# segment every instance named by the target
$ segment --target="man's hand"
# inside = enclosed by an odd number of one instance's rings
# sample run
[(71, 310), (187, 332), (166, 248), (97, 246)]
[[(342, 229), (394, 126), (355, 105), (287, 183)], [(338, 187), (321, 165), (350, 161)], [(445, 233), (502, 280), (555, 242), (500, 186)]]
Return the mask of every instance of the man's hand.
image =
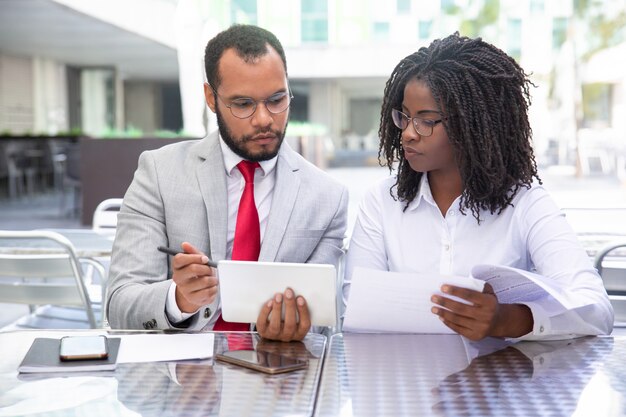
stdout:
[(183, 242), (181, 246), (184, 253), (175, 255), (172, 259), (172, 268), (173, 272), (172, 279), (176, 284), (176, 303), (181, 311), (187, 313), (193, 313), (203, 306), (214, 301), (218, 292), (218, 281), (214, 269), (207, 265), (208, 257), (198, 250), (188, 242)]
[(431, 301), (441, 307), (432, 307), (431, 311), (438, 316), (444, 324), (459, 334), (464, 336), (471, 340), (480, 340), (486, 337), (520, 337), (532, 331), (533, 325), (532, 313), (527, 306), (518, 304), (500, 304), (490, 285), (486, 283), (483, 293), (473, 290), (444, 284), (441, 289), (443, 293), (463, 299), (472, 304), (467, 304), (439, 295), (432, 295)]
[[(257, 319), (256, 326), (258, 333), (264, 338), (287, 342), (295, 340), (300, 341), (305, 337), (311, 326), (309, 311), (304, 297), (300, 296), (296, 297), (292, 289), (287, 288), (283, 294), (278, 293), (262, 307)], [(283, 321), (281, 318), (281, 314), (283, 302), (285, 306), (285, 316)]]

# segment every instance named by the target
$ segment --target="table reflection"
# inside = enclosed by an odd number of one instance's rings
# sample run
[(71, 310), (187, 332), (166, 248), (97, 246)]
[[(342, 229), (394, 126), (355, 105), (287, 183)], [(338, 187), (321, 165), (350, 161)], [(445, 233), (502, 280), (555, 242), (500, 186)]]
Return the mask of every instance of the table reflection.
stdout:
[(115, 373), (118, 381), (117, 398), (125, 407), (145, 417), (180, 416), (202, 416), (219, 415), (221, 380), (221, 373), (213, 364), (157, 363), (142, 363), (138, 364), (121, 364)]
[(626, 367), (624, 363), (626, 338), (590, 337), (564, 341), (511, 343), (495, 339), (487, 339), (481, 342), (470, 342), (457, 335), (419, 335), (345, 334), (333, 336), (324, 369), (316, 411), (317, 416), (377, 416), (381, 415), (460, 416), (520, 415), (529, 416), (569, 416), (573, 415), (620, 416), (626, 414)]
[(528, 415), (529, 410), (536, 410), (536, 415), (547, 414), (553, 416), (570, 416), (579, 408), (588, 409), (589, 404), (581, 403), (583, 393), (592, 378), (600, 369), (605, 356), (611, 353), (613, 346), (613, 340), (609, 338), (595, 338), (591, 337), (563, 342), (537, 343), (521, 343), (475, 359), (466, 368), (443, 379), (433, 391), (433, 397), (436, 401), (432, 408), (438, 416), (472, 415)]
[[(309, 368), (284, 374), (269, 375), (233, 365), (207, 360), (118, 364), (115, 371), (59, 374), (17, 374), (16, 369), (35, 337), (60, 337), (72, 331), (13, 331), (0, 334), (0, 361), (0, 417), (32, 415), (43, 416), (159, 416), (237, 416), (252, 415), (289, 416), (312, 416), (327, 338), (318, 334), (308, 334), (302, 343), (287, 343), (263, 341), (254, 333), (215, 333), (214, 353), (220, 353), (236, 346), (250, 346), (258, 350), (308, 360)], [(94, 331), (83, 331), (79, 334), (90, 334)], [(111, 335), (120, 333), (112, 330)]]

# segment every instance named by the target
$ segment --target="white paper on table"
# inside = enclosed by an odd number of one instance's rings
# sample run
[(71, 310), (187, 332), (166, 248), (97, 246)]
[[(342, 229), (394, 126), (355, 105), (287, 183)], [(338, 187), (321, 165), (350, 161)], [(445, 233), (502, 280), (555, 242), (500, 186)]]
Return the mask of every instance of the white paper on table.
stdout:
[(468, 277), (454, 276), (443, 276), (436, 274), (402, 273), (375, 270), (358, 267), (353, 272), (351, 287), (343, 325), (343, 331), (368, 332), (390, 332), (413, 333), (448, 334), (456, 333), (441, 322), (437, 315), (431, 313), (431, 308), (434, 304), (429, 300), (433, 294), (441, 294), (440, 289), (443, 284), (447, 284), (482, 291), (484, 286), (484, 281)]
[(184, 333), (179, 334), (140, 334), (113, 336), (122, 338), (117, 359), (117, 363), (128, 363), (151, 362), (184, 360), (209, 358), (213, 356), (214, 342), (214, 335), (211, 333), (196, 333), (192, 334)]

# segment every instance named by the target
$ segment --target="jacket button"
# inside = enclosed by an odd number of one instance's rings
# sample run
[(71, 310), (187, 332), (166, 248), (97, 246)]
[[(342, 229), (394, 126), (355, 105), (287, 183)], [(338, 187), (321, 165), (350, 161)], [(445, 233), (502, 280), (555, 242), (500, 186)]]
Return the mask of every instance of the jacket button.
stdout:
[(205, 308), (204, 313), (204, 318), (206, 319), (210, 317), (211, 313), (211, 309), (209, 308)]

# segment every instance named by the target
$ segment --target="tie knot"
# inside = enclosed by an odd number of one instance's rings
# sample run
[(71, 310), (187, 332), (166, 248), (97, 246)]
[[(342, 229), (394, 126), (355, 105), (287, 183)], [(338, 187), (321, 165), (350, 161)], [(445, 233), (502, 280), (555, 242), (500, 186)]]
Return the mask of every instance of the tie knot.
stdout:
[(246, 183), (254, 183), (254, 177), (255, 169), (259, 166), (258, 162), (253, 162), (245, 160), (242, 160), (237, 166), (244, 178)]

